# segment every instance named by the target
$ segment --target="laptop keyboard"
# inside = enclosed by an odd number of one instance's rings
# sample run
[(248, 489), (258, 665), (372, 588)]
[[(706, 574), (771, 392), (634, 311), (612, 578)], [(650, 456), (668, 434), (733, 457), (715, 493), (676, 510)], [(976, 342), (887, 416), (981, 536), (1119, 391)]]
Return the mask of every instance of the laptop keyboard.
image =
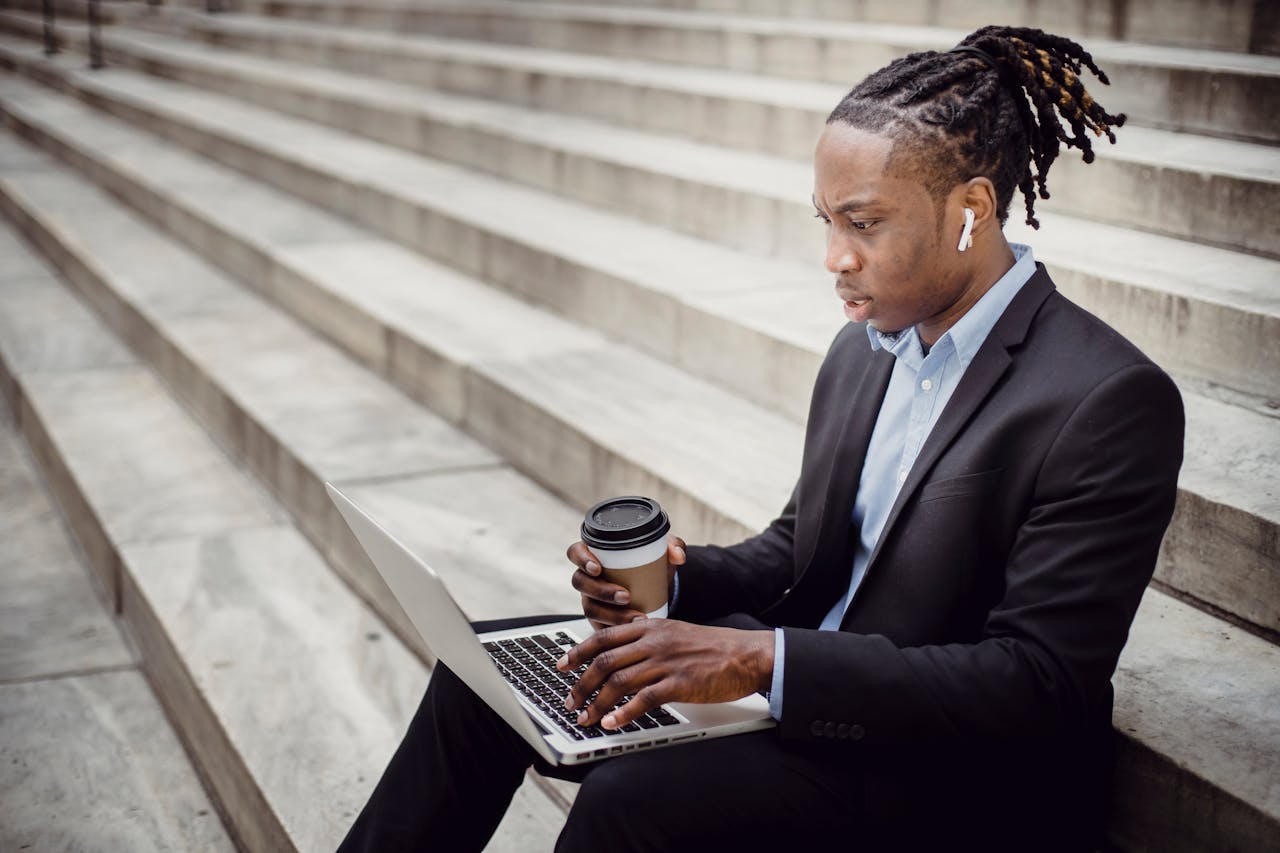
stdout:
[[(569, 689), (587, 669), (585, 665), (564, 674), (556, 669), (556, 661), (576, 642), (564, 632), (558, 632), (554, 637), (544, 634), (485, 642), (484, 647), (504, 678), (550, 718), (568, 735), (577, 741), (674, 725), (680, 722), (665, 704), (636, 719), (620, 729), (604, 729), (597, 725), (583, 727), (577, 724), (577, 712), (564, 709), (564, 701)], [(589, 698), (588, 703), (596, 699), (598, 691)], [(632, 696), (625, 696), (622, 703), (630, 700)]]

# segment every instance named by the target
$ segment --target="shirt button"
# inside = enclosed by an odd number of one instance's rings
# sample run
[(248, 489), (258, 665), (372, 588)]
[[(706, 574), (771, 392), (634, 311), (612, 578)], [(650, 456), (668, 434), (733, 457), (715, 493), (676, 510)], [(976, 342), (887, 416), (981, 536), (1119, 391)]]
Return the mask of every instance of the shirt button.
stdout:
[(933, 386), (932, 380), (927, 378), (921, 381), (921, 388), (925, 391), (930, 391)]

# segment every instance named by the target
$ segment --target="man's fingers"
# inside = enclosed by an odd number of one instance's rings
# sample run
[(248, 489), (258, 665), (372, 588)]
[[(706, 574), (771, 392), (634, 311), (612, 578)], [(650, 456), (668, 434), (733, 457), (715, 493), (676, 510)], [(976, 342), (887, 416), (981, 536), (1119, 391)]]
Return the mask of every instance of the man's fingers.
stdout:
[(637, 691), (631, 700), (617, 709), (606, 714), (602, 717), (600, 724), (604, 729), (619, 729), (650, 711), (662, 705), (667, 700), (660, 698), (663, 692), (662, 684), (665, 682), (660, 681)]
[(668, 558), (669, 562), (675, 565), (683, 565), (686, 561), (686, 544), (682, 538), (675, 536), (668, 537)]
[(577, 645), (568, 650), (557, 664), (561, 671), (568, 671), (591, 660), (606, 649), (632, 642), (642, 636), (645, 630), (644, 619), (610, 627), (594, 633)]
[(637, 691), (645, 684), (634, 680), (637, 675), (635, 664), (644, 660), (646, 653), (634, 643), (625, 644), (605, 649), (596, 654), (578, 680), (571, 688), (565, 702), (567, 710), (582, 707), (598, 689), (600, 695), (592, 702), (603, 708), (610, 708), (624, 697)]
[(599, 562), (595, 556), (581, 540), (572, 544), (567, 550), (566, 555), (570, 562), (591, 576), (599, 576), (602, 570)]
[[(632, 665), (615, 669), (599, 687), (599, 695), (581, 709), (578, 720), (580, 725), (587, 726), (602, 723), (602, 716), (618, 713), (611, 710), (626, 697), (638, 693), (648, 686), (649, 682), (659, 677), (648, 662), (642, 660)], [(625, 722), (612, 727), (621, 727)]]
[(624, 605), (630, 603), (630, 593), (625, 587), (589, 576), (584, 570), (580, 569), (571, 575), (571, 585), (583, 595), (596, 600), (609, 603)]
[(627, 623), (640, 618), (645, 618), (645, 614), (631, 608), (596, 601), (585, 596), (581, 596), (582, 608), (585, 616), (592, 623), (594, 630), (600, 630), (602, 627)]

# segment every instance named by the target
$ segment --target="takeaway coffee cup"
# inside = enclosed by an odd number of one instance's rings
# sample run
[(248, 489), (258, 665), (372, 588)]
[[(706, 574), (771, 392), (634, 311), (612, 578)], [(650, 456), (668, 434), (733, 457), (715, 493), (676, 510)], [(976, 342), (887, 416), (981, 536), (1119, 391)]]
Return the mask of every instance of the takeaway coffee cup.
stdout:
[(627, 588), (631, 595), (631, 606), (653, 618), (666, 617), (668, 610), (668, 574), (666, 537), (670, 529), (669, 518), (654, 499), (637, 496), (623, 496), (602, 501), (589, 509), (581, 526), (581, 539), (599, 559), (605, 579)]

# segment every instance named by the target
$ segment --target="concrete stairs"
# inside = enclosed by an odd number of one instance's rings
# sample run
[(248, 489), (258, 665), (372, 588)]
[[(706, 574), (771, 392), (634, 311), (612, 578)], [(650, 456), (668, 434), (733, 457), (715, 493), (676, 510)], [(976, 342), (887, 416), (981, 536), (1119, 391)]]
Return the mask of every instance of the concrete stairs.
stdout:
[[(795, 476), (810, 381), (841, 320), (816, 264), (821, 240), (808, 220), (806, 151), (842, 89), (788, 65), (823, 37), (828, 50), (862, 44), (858, 59), (962, 36), (932, 27), (823, 26), (720, 14), (525, 3), (434, 5), (282, 0), (226, 16), (108, 3), (107, 71), (87, 73), (82, 55), (41, 56), (37, 16), (0, 12), (0, 114), (9, 131), (0, 159), (0, 208), (101, 319), (76, 347), (130, 347), (141, 363), (49, 377), (23, 366), (61, 323), (35, 296), (8, 310), (7, 382), (23, 431), (143, 657), (143, 663), (239, 843), (248, 849), (331, 849), (376, 779), (425, 681), (426, 655), (323, 497), (323, 480), (342, 482), (443, 571), (472, 618), (575, 609), (563, 555), (581, 509), (608, 492), (641, 491), (663, 500), (689, 541), (733, 541), (760, 529), (784, 502)], [(1279, 426), (1273, 401), (1280, 399), (1276, 130), (1252, 108), (1203, 127), (1215, 104), (1187, 102), (1183, 112), (1150, 108), (1126, 141), (1083, 172), (1061, 168), (1034, 244), (1064, 291), (1122, 330), (1179, 377), (1190, 431), (1177, 515), (1116, 679), (1120, 753), (1112, 840), (1123, 849), (1273, 849), (1280, 846), (1280, 804), (1272, 781), (1280, 750)], [(1121, 43), (1094, 50), (1122, 90), (1125, 56), (1143, 82), (1184, 79), (1274, 104), (1279, 63), (1270, 57)], [(525, 786), (493, 849), (547, 849), (573, 788), (539, 781)], [(755, 65), (695, 43), (753, 44)], [(607, 376), (626, 393), (588, 391), (583, 376)], [(82, 47), (84, 29), (63, 22), (63, 41)], [(1152, 198), (1121, 206), (1140, 185)], [(318, 785), (297, 790), (298, 766)]]
[[(4, 801), (0, 832), (0, 850), (203, 850), (229, 853), (234, 849), (198, 777), (139, 666), (138, 655), (114, 624), (15, 425), (8, 387), (0, 396), (0, 798)], [(21, 358), (21, 371), (44, 375), (96, 363), (107, 370), (135, 363), (129, 352), (108, 339), (77, 350), (61, 337), (37, 338), (29, 327), (11, 321), (33, 312), (55, 320), (60, 328), (73, 329), (92, 320), (5, 226), (0, 231), (0, 346), (5, 365)]]

